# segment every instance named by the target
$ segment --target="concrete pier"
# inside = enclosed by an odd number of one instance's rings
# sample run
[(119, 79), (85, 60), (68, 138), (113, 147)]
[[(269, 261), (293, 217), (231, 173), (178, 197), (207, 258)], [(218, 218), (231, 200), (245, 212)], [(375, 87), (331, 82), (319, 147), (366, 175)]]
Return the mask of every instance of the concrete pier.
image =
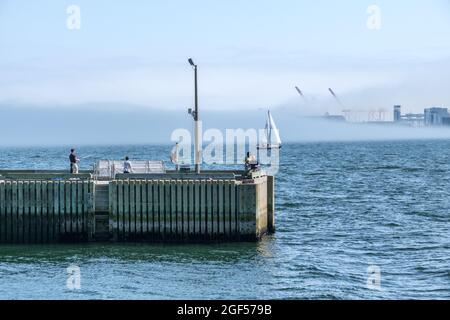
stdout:
[(200, 174), (170, 172), (158, 174), (135, 174), (127, 175), (117, 174), (114, 179), (97, 179), (91, 172), (84, 172), (78, 175), (71, 175), (64, 172), (50, 171), (0, 171), (0, 243), (22, 243), (95, 242), (195, 242), (256, 241), (266, 234), (274, 231), (274, 178), (261, 173), (256, 173), (250, 178), (237, 171), (211, 171)]

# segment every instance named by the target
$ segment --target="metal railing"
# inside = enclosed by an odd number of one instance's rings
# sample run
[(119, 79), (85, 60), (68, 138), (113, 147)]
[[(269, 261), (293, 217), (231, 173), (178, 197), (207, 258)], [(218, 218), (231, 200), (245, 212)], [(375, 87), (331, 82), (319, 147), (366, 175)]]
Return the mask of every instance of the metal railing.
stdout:
[[(114, 179), (116, 174), (124, 173), (124, 161), (112, 160), (99, 160), (94, 166), (94, 177), (98, 179), (99, 178), (107, 178)], [(141, 174), (148, 174), (152, 173), (159, 174), (166, 172), (164, 162), (160, 160), (156, 161), (144, 160), (140, 161), (136, 160), (137, 161), (128, 161), (131, 163), (132, 173)]]

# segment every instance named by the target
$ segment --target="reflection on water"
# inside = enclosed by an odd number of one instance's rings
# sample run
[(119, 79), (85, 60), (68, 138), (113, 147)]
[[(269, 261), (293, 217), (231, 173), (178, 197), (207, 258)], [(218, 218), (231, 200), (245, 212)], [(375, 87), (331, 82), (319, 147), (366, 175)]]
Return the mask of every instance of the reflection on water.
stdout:
[[(139, 299), (178, 297), (183, 292), (183, 297), (190, 299), (204, 297), (204, 288), (197, 286), (201, 284), (208, 286), (215, 283), (220, 285), (216, 294), (225, 294), (227, 286), (232, 291), (242, 289), (240, 282), (246, 282), (249, 277), (254, 278), (261, 268), (265, 268), (267, 260), (274, 257), (270, 238), (258, 243), (207, 245), (170, 245), (126, 244), (96, 245), (6, 246), (0, 246), (0, 277), (2, 281), (0, 288), (0, 297), (5, 298), (104, 298), (131, 297)], [(66, 268), (72, 265), (79, 266), (81, 270), (81, 290), (70, 290), (66, 288), (67, 275)], [(240, 279), (234, 279), (238, 273)]]

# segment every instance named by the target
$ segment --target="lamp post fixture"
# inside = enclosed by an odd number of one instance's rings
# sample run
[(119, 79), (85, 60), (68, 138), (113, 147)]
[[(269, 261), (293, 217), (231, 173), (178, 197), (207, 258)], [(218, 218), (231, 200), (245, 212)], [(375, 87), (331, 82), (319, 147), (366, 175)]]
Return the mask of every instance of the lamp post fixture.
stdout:
[(195, 163), (195, 171), (198, 175), (200, 173), (200, 169), (202, 156), (201, 154), (202, 152), (200, 144), (199, 120), (198, 101), (198, 91), (197, 70), (197, 66), (191, 58), (188, 59), (189, 64), (193, 67), (194, 71), (195, 91), (195, 108), (193, 112), (190, 112), (192, 115), (194, 119), (195, 124), (194, 135)]

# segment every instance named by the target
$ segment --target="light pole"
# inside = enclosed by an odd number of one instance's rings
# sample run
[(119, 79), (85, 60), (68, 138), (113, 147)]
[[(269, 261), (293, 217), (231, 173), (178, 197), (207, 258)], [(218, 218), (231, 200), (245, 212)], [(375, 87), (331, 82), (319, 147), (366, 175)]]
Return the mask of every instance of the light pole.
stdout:
[(197, 70), (197, 66), (192, 59), (193, 58), (189, 58), (188, 61), (190, 65), (194, 68), (195, 93), (195, 108), (192, 114), (195, 124), (194, 135), (195, 163), (195, 170), (198, 175), (200, 173), (201, 159), (202, 159), (201, 154), (202, 152), (200, 144), (199, 129), (199, 122), (198, 99), (198, 91)]

